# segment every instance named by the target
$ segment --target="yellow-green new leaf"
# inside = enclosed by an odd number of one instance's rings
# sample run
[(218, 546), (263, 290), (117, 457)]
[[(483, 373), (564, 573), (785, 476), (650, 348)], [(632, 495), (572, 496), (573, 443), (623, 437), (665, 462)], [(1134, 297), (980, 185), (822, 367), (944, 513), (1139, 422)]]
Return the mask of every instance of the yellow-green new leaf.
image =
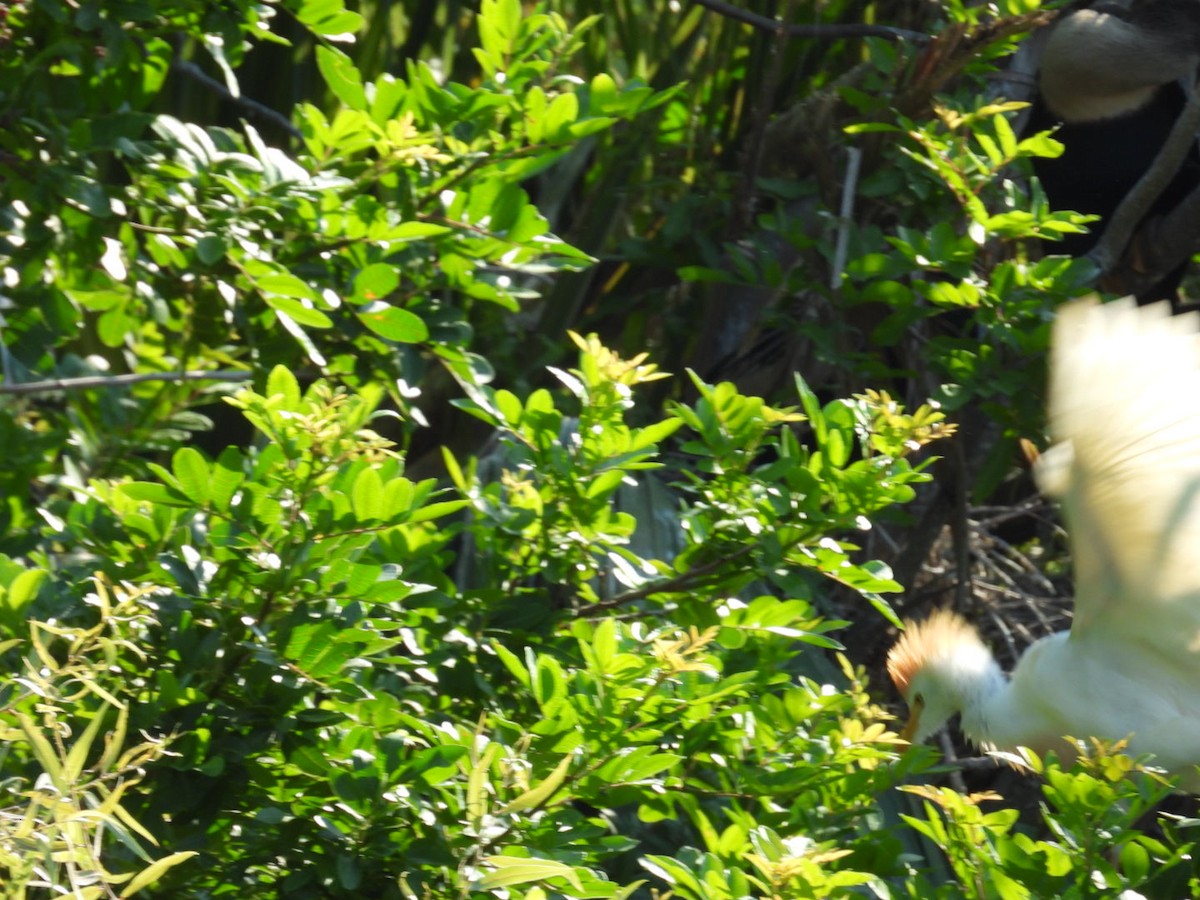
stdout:
[(129, 897), (158, 880), (171, 868), (197, 855), (197, 851), (181, 851), (158, 860), (138, 874), (122, 891), (119, 896), (123, 898)]
[(506, 814), (543, 806), (559, 789), (564, 781), (572, 759), (571, 754), (563, 758), (550, 775), (539, 784), (520, 795), (501, 809), (501, 814)]
[(499, 749), (498, 745), (494, 743), (489, 743), (483, 753), (469, 772), (466, 809), (470, 823), (477, 831), (482, 825), (482, 820), (487, 810), (486, 791), (490, 767)]
[(105, 748), (98, 764), (99, 772), (106, 773), (111, 771), (118, 759), (124, 744), (127, 728), (129, 712), (127, 706), (120, 706), (118, 710), (117, 720), (114, 727), (105, 737)]
[(136, 834), (152, 846), (158, 846), (158, 840), (122, 806), (120, 801), (127, 788), (136, 783), (127, 781), (118, 784), (105, 798), (95, 812), (106, 817), (105, 827), (125, 846), (136, 855), (147, 862), (151, 863), (151, 857), (134, 836)]
[(496, 867), (495, 871), (490, 872), (482, 878), (480, 886), (485, 889), (535, 882), (557, 877), (565, 878), (576, 890), (582, 890), (582, 884), (574, 868), (563, 863), (551, 860), (518, 858), (512, 857), (492, 856), (485, 858), (486, 862)]
[(109, 707), (107, 702), (96, 712), (86, 728), (75, 740), (68, 753), (64, 768), (64, 779), (69, 783), (73, 783), (78, 779), (82, 772), (94, 741), (104, 722)]
[(118, 699), (93, 679), (83, 675), (76, 675), (78, 680), (91, 691), (105, 701), (109, 705), (118, 707), (122, 705)]
[(29, 743), (33, 754), (38, 763), (49, 777), (57, 790), (63, 794), (67, 794), (67, 785), (63, 777), (63, 771), (59, 761), (51, 745), (37, 725), (25, 713), (17, 712), (15, 714), (26, 739)]

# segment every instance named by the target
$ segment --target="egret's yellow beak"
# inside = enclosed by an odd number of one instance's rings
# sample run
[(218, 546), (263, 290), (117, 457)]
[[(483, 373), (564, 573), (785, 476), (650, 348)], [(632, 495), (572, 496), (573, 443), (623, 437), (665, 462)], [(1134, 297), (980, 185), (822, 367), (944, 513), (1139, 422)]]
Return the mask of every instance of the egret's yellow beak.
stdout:
[(900, 738), (911, 743), (913, 738), (919, 727), (921, 714), (925, 705), (920, 697), (916, 697), (910, 705), (909, 717), (903, 728), (899, 734)]

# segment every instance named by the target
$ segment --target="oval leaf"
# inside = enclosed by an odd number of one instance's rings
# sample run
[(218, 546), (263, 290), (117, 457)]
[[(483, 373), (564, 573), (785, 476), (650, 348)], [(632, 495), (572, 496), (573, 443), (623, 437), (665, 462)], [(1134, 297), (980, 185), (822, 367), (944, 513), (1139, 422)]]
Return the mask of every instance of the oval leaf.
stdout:
[(410, 311), (391, 306), (382, 302), (373, 302), (359, 310), (358, 315), (363, 324), (377, 335), (398, 343), (417, 343), (428, 339), (429, 333), (427, 326), (420, 318)]
[(192, 447), (183, 447), (176, 452), (172, 459), (172, 471), (184, 493), (198, 505), (203, 505), (209, 499), (210, 477), (209, 467), (201, 453)]

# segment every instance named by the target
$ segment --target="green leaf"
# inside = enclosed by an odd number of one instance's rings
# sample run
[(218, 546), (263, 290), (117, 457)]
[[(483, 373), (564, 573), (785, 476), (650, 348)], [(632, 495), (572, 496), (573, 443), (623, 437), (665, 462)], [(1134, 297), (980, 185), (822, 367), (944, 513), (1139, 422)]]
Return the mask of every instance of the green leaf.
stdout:
[(337, 855), (336, 867), (338, 882), (344, 890), (355, 891), (361, 886), (363, 878), (361, 867), (355, 858), (344, 852)]
[(364, 18), (358, 13), (346, 10), (342, 0), (305, 0), (295, 14), (299, 20), (314, 33), (330, 40), (350, 42), (354, 40), (354, 35), (364, 29)]
[(320, 44), (315, 51), (319, 70), (332, 91), (345, 106), (355, 111), (367, 111), (367, 102), (362, 77), (352, 60), (343, 52)]
[(517, 678), (523, 687), (528, 689), (531, 683), (530, 673), (520, 659), (503, 645), (497, 641), (492, 641), (491, 646), (501, 661), (513, 676)]
[(395, 266), (382, 263), (376, 263), (363, 268), (354, 279), (354, 302), (366, 302), (376, 300), (382, 300), (398, 288), (400, 281), (399, 273)]
[(682, 419), (675, 417), (671, 417), (634, 431), (629, 449), (632, 451), (641, 450), (654, 445), (672, 435), (684, 424)]
[(470, 504), (469, 500), (453, 500), (425, 504), (404, 518), (408, 523), (413, 524), (443, 517), (459, 511)]
[(545, 119), (548, 102), (544, 88), (534, 84), (525, 94), (523, 99), (526, 134), (526, 139), (533, 144), (537, 144), (543, 141), (545, 133)]
[(357, 518), (362, 521), (367, 522), (378, 521), (384, 517), (383, 499), (384, 493), (383, 482), (376, 468), (364, 468), (355, 480), (351, 493), (352, 507)]
[(1121, 870), (1129, 880), (1130, 884), (1138, 884), (1147, 877), (1150, 870), (1150, 858), (1145, 848), (1132, 841), (1125, 844), (1120, 851)]
[(502, 65), (514, 49), (514, 45), (520, 30), (522, 14), (520, 0), (483, 0), (481, 5), (478, 26), (480, 42), (485, 53)]
[(204, 505), (210, 497), (210, 473), (208, 465), (201, 453), (192, 447), (184, 447), (177, 450), (172, 459), (172, 471), (184, 493), (198, 505)]
[(387, 232), (388, 241), (398, 242), (418, 240), (423, 240), (449, 233), (454, 230), (448, 226), (422, 221), (406, 221)]
[(284, 402), (284, 409), (290, 412), (300, 412), (301, 394), (298, 381), (290, 369), (279, 364), (271, 372), (268, 377), (265, 395), (269, 398), (282, 397)]
[(189, 850), (176, 852), (156, 861), (136, 875), (125, 887), (121, 892), (119, 896), (123, 898), (131, 897), (139, 891), (158, 881), (172, 868), (198, 855), (198, 851)]
[(460, 761), (468, 754), (468, 748), (460, 746), (436, 746), (415, 753), (405, 768), (417, 778), (429, 785), (436, 786), (446, 783), (455, 778), (460, 769)]
[(644, 745), (637, 747), (627, 748), (604, 764), (597, 772), (597, 776), (609, 783), (628, 784), (646, 780), (678, 765), (685, 758), (676, 754), (660, 753), (652, 746)]
[(499, 811), (502, 815), (530, 809), (540, 808), (557, 792), (564, 782), (572, 760), (573, 756), (569, 754), (562, 759), (551, 773), (544, 780), (534, 787), (529, 789), (507, 804)]
[(69, 783), (75, 783), (82, 773), (96, 737), (105, 721), (109, 704), (105, 703), (95, 712), (87, 726), (73, 741), (63, 767), (63, 777)]
[(309, 301), (313, 303), (322, 302), (319, 293), (303, 280), (289, 273), (283, 272), (275, 272), (258, 277), (254, 283), (261, 291), (281, 296)]
[(243, 469), (244, 458), (240, 450), (235, 447), (227, 447), (218, 458), (211, 471), (210, 495), (214, 508), (220, 511), (228, 511), (233, 498), (245, 477)]
[(619, 488), (626, 477), (626, 472), (620, 469), (613, 469), (600, 473), (588, 483), (585, 492), (585, 496), (590, 499), (606, 497)]
[(329, 777), (332, 768), (327, 754), (317, 747), (311, 745), (303, 744), (288, 754), (287, 761), (304, 773), (313, 777), (325, 779)]
[(161, 484), (149, 482), (132, 482), (117, 486), (118, 491), (133, 500), (162, 506), (183, 507), (191, 507), (195, 504), (190, 498), (181, 492)]
[(48, 571), (41, 569), (28, 569), (18, 573), (0, 594), (0, 599), (4, 612), (3, 618), (14, 628), (23, 621), (29, 606), (34, 600), (48, 575)]
[(501, 414), (505, 422), (511, 427), (515, 428), (520, 424), (523, 412), (523, 407), (520, 399), (510, 391), (502, 388), (494, 392), (493, 399), (497, 409)]
[(38, 764), (51, 780), (57, 790), (65, 796), (70, 790), (72, 786), (64, 777), (63, 769), (53, 748), (39, 727), (24, 713), (16, 711), (15, 716)]
[(339, 628), (333, 622), (325, 621), (318, 624), (304, 624), (296, 627), (290, 636), (285, 651), (285, 656), (294, 661), (297, 668), (306, 676), (316, 681), (321, 682), (340, 672), (347, 661), (354, 657), (357, 651), (354, 644), (337, 642)]
[(616, 622), (611, 618), (605, 618), (595, 627), (591, 645), (601, 672), (608, 672), (610, 663), (617, 654), (618, 648), (616, 637)]
[(533, 686), (536, 700), (547, 718), (552, 718), (567, 697), (567, 682), (566, 675), (560, 663), (552, 657), (545, 655), (538, 655)]
[(839, 400), (828, 403), (822, 411), (823, 433), (821, 437), (821, 449), (829, 463), (835, 468), (845, 468), (854, 449), (855, 417), (852, 407), (844, 401)]
[(573, 93), (563, 93), (554, 98), (547, 108), (543, 125), (544, 139), (550, 141), (570, 140), (572, 136), (570, 127), (576, 120), (579, 108), (577, 96)]
[(574, 868), (563, 863), (552, 860), (495, 856), (484, 857), (484, 862), (496, 867), (495, 871), (487, 873), (480, 881), (480, 887), (488, 889), (536, 882), (558, 877), (565, 878), (576, 890), (583, 891), (583, 886), (577, 873)]
[(379, 301), (373, 301), (357, 310), (358, 319), (373, 332), (386, 339), (399, 343), (419, 343), (429, 339), (429, 331), (424, 322), (415, 314), (407, 310)]
[(202, 264), (210, 266), (223, 259), (227, 249), (223, 239), (215, 235), (206, 235), (198, 240), (195, 245), (196, 257)]
[(265, 293), (262, 298), (268, 305), (300, 325), (324, 329), (332, 327), (333, 322), (327, 314), (293, 297), (277, 294)]
[(378, 583), (383, 572), (383, 567), (378, 565), (359, 563), (353, 563), (346, 581), (346, 593), (350, 596), (356, 596), (367, 593)]

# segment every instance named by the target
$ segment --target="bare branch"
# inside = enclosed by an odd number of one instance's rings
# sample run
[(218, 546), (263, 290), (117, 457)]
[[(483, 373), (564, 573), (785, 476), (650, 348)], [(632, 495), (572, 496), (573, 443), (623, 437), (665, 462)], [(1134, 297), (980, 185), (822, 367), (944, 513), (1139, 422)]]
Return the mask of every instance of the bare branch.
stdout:
[(692, 588), (705, 577), (746, 555), (757, 547), (753, 544), (746, 544), (726, 556), (718, 558), (672, 577), (652, 582), (640, 588), (627, 591), (621, 594), (582, 607), (574, 611), (574, 617), (581, 618), (594, 615), (605, 610), (615, 608), (661, 593), (681, 592)]
[(1123, 284), (1131, 284), (1123, 293), (1138, 293), (1150, 287), (1168, 273), (1200, 250), (1200, 187), (1197, 187), (1166, 215), (1154, 218), (1145, 225), (1141, 233), (1135, 237), (1136, 266), (1129, 266), (1133, 271), (1120, 273)]
[(844, 38), (875, 37), (926, 44), (931, 38), (925, 33), (882, 25), (856, 24), (826, 24), (808, 25), (790, 24), (747, 11), (721, 0), (694, 0), (699, 4), (727, 18), (745, 23), (762, 30), (797, 38), (822, 38), (833, 39)]
[[(1167, 140), (1151, 166), (1125, 197), (1111, 218), (1100, 240), (1088, 254), (1088, 258), (1100, 269), (1102, 277), (1116, 273), (1124, 287), (1128, 287), (1125, 278), (1145, 278), (1147, 288), (1193, 253), (1197, 228), (1184, 229), (1175, 214), (1180, 207), (1150, 226), (1155, 240), (1143, 241), (1154, 261), (1149, 266), (1146, 259), (1127, 264), (1132, 271), (1117, 272), (1118, 266), (1125, 261), (1131, 239), (1153, 204), (1179, 171), (1188, 154), (1193, 152), (1200, 126), (1200, 105), (1191, 89), (1187, 104), (1177, 120)], [(1172, 245), (1187, 245), (1168, 248), (1157, 247), (1159, 237), (1166, 237)]]
[(847, 145), (847, 163), (838, 220), (838, 229), (833, 262), (830, 277), (830, 289), (836, 291), (840, 288), (848, 257), (851, 228), (855, 225), (853, 220), (854, 204), (857, 191), (863, 153), (861, 149)]
[(51, 379), (29, 382), (0, 384), (0, 394), (20, 395), (100, 388), (118, 388), (140, 383), (156, 381), (178, 382), (203, 381), (247, 382), (251, 380), (250, 372), (231, 370), (191, 371), (167, 373), (140, 373), (105, 376), (88, 376), (60, 379)]
[(301, 138), (302, 134), (283, 114), (263, 104), (249, 98), (234, 95), (224, 84), (206, 74), (195, 64), (189, 61), (177, 59), (170, 64), (172, 69), (195, 81), (211, 92), (245, 112), (248, 117), (262, 119), (281, 129), (294, 138)]

